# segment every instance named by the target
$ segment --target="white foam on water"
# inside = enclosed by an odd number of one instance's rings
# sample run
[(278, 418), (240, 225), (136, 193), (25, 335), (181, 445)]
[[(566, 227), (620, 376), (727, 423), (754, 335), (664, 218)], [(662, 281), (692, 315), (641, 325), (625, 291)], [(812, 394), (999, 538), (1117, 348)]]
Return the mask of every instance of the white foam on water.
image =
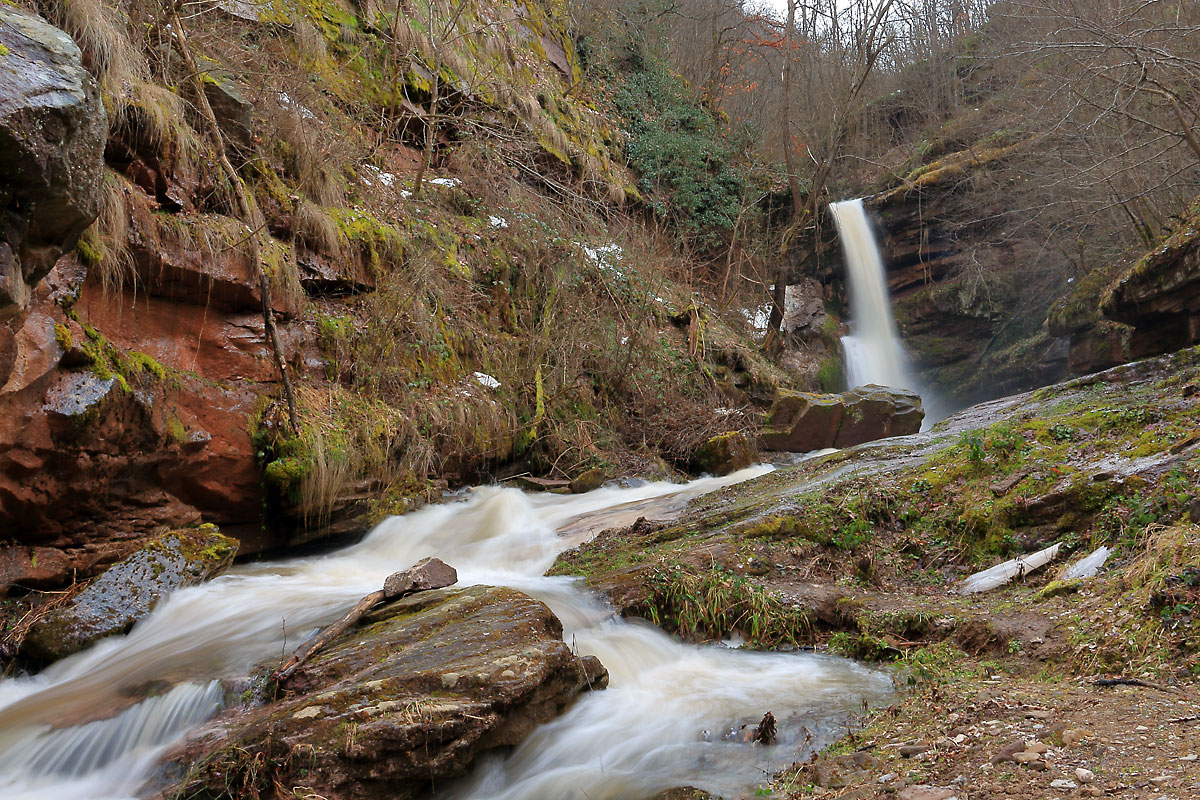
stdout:
[[(840, 659), (684, 645), (650, 626), (620, 620), (572, 579), (543, 576), (560, 551), (606, 527), (676, 514), (691, 498), (771, 471), (757, 466), (722, 478), (706, 478), (686, 484), (648, 483), (629, 488), (605, 487), (583, 495), (529, 495), (514, 489), (487, 487), (472, 490), (465, 499), (386, 520), (357, 545), (326, 555), (240, 566), (212, 582), (173, 593), (126, 636), (112, 637), (33, 676), (0, 681), (0, 796), (7, 798), (126, 798), (134, 795), (162, 752), (217, 710), (221, 694), (218, 678), (244, 675), (258, 663), (286, 654), (317, 628), (332, 621), (391, 574), (431, 555), (457, 567), (460, 585), (484, 584), (514, 586), (546, 602), (564, 622), (565, 638), (583, 653), (597, 655), (612, 674), (610, 689), (586, 695), (558, 720), (537, 729), (508, 759), (491, 758), (453, 793), (462, 797), (637, 797), (681, 782), (730, 791), (761, 781), (766, 771), (785, 766), (804, 743), (798, 738), (805, 725), (813, 731), (891, 690), (885, 675)], [(768, 710), (780, 720), (781, 745), (762, 747), (720, 741), (726, 727), (756, 722)], [(128, 696), (157, 683), (175, 688), (131, 706)]]

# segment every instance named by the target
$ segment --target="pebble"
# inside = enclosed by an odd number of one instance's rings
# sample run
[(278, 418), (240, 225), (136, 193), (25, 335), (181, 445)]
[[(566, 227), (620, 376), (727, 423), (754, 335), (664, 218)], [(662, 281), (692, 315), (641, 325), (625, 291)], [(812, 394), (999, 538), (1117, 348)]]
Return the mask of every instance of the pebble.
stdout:
[(1048, 764), (1044, 761), (1039, 760), (1028, 763), (1026, 767), (1034, 771), (1045, 771), (1049, 769)]
[(1156, 786), (1164, 784), (1170, 781), (1171, 776), (1163, 774), (1165, 775), (1160, 775), (1150, 778), (1150, 782)]
[(1041, 757), (1040, 754), (1025, 751), (1023, 752), (1016, 753), (1012, 756), (1014, 761), (1021, 764), (1027, 764), (1039, 761)]
[(1078, 767), (1073, 771), (1078, 782), (1082, 784), (1088, 784), (1093, 782), (1095, 777), (1093, 772), (1087, 768)]
[(1043, 754), (1047, 752), (1049, 748), (1045, 743), (1033, 741), (1026, 742), (1025, 752), (1030, 752), (1039, 754)]
[(1068, 747), (1088, 737), (1088, 732), (1084, 729), (1074, 728), (1070, 728), (1063, 731), (1061, 737), (1064, 747)]
[(897, 794), (898, 800), (955, 800), (958, 796), (954, 790), (946, 788), (923, 785), (906, 787)]
[(1104, 790), (1095, 786), (1083, 786), (1080, 790), (1081, 794), (1086, 796), (1099, 797), (1105, 794)]
[(1183, 756), (1178, 759), (1181, 761), (1190, 762), (1194, 762), (1198, 760), (1198, 755), (1193, 753)]
[(1056, 779), (1051, 781), (1050, 787), (1057, 790), (1066, 791), (1077, 789), (1077, 784), (1073, 781), (1066, 779)]
[(1151, 729), (1143, 725), (1139, 725), (1134, 728), (1135, 732), (1146, 732)]

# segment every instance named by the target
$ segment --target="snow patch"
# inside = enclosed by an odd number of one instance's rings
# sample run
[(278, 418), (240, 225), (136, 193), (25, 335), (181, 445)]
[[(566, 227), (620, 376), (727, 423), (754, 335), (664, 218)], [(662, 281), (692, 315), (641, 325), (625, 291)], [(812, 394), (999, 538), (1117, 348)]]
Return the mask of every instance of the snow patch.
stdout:
[(303, 118), (312, 120), (316, 120), (317, 116), (309, 109), (302, 104), (294, 100), (285, 92), (279, 92), (277, 96), (281, 104), (286, 108), (294, 111)]

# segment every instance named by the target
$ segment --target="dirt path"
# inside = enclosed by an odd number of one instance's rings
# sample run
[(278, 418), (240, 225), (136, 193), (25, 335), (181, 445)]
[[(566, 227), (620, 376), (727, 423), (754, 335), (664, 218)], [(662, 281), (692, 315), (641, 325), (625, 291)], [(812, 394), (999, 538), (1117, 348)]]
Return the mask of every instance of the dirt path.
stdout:
[(946, 665), (948, 670), (904, 695), (898, 705), (878, 713), (865, 727), (811, 764), (780, 777), (774, 796), (860, 798), (895, 797), (899, 800), (977, 800), (1006, 797), (1128, 797), (1191, 798), (1200, 796), (1200, 687), (1194, 679), (1160, 688), (1120, 686), (1107, 689), (1094, 685), (1094, 679), (1044, 680), (993, 675), (977, 662)]

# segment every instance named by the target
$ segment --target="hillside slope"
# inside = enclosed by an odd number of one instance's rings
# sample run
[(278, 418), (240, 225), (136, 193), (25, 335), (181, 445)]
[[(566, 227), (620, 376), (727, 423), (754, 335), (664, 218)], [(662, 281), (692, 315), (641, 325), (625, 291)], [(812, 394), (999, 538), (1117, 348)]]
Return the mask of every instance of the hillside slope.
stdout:
[[(691, 102), (669, 71), (621, 52), (594, 52), (586, 75), (560, 3), (499, 4), (474, 0), (390, 9), (381, 3), (314, 0), (215, 3), (182, 18), (131, 2), (93, 2), (25, 2), (76, 38), (109, 118), (91, 228), (62, 233), (66, 252), (0, 332), (0, 526), (8, 533), (4, 582), (31, 588), (58, 586), (122, 557), (154, 530), (205, 520), (241, 540), (243, 555), (350, 531), (465, 483), (523, 473), (566, 480), (688, 469), (694, 449), (712, 435), (752, 425), (745, 411), (787, 380), (695, 290), (694, 254), (731, 225), (726, 201), (738, 181), (709, 112)], [(650, 161), (637, 147), (650, 135), (671, 140)], [(295, 418), (281, 383), (280, 361), (290, 377)], [(19, 53), (5, 49), (0, 58), (20, 71)], [(33, 19), (11, 9), (5, 21)]]

